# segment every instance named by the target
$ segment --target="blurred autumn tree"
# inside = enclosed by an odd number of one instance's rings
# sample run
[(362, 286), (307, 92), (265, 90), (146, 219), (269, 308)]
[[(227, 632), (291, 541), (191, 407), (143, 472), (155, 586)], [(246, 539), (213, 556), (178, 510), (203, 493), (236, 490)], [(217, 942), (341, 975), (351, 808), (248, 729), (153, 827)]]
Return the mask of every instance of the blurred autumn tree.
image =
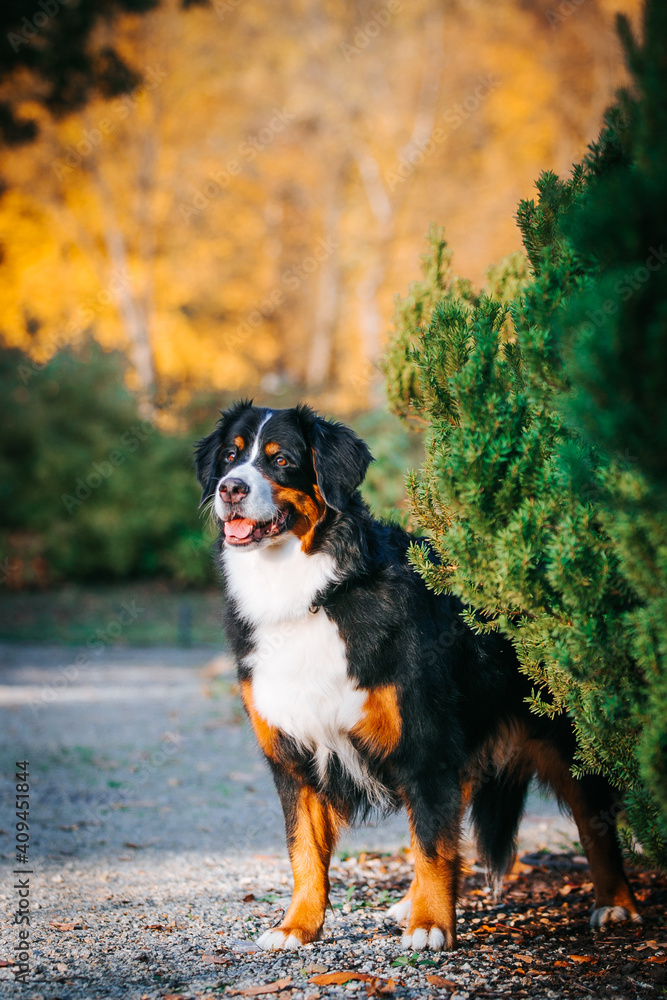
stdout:
[[(29, 114), (25, 115), (21, 106), (28, 96), (48, 109), (54, 116), (78, 110), (94, 93), (104, 97), (116, 96), (138, 83), (136, 75), (115, 49), (111, 32), (114, 18), (123, 12), (142, 13), (156, 6), (157, 0), (80, 0), (73, 4), (68, 0), (4, 0), (0, 14), (0, 142), (14, 144), (31, 140), (37, 135), (37, 121)], [(21, 86), (13, 85), (20, 76)]]
[[(407, 286), (420, 237), (434, 217), (445, 218), (462, 263), (473, 277), (517, 245), (510, 209), (530, 186), (538, 164), (564, 170), (590, 139), (602, 107), (619, 78), (620, 60), (611, 27), (612, 0), (593, 0), (554, 20), (552, 0), (482, 4), (462, 0), (371, 3), (346, 0), (269, 0), (261, 4), (219, 0), (184, 11), (177, 0), (167, 0), (138, 16), (117, 5), (94, 4), (101, 15), (83, 31), (87, 45), (104, 54), (100, 68), (133, 67), (130, 91), (114, 97), (100, 85), (79, 88), (89, 99), (82, 111), (52, 119), (43, 106), (59, 102), (60, 85), (28, 86), (25, 66), (8, 67), (0, 93), (19, 121), (32, 120), (39, 132), (33, 143), (12, 150), (0, 163), (7, 189), (0, 205), (0, 229), (7, 294), (0, 309), (0, 329), (6, 341), (40, 360), (92, 333), (103, 345), (130, 352), (134, 384), (150, 411), (155, 388), (164, 423), (202, 385), (229, 391), (318, 393), (318, 405), (341, 412), (368, 404), (394, 292)], [(32, 45), (39, 53), (64, 31), (69, 6), (63, 4)]]

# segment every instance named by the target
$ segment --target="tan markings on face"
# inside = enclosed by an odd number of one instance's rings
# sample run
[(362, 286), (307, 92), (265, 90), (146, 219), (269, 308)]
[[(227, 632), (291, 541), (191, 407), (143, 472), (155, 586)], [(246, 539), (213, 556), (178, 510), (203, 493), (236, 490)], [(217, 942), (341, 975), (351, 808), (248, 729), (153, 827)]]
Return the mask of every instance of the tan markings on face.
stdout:
[(456, 902), (460, 870), (459, 844), (457, 840), (448, 841), (443, 838), (438, 844), (434, 854), (427, 854), (422, 848), (414, 832), (413, 818), (410, 814), (411, 839), (415, 868), (415, 878), (409, 894), (412, 900), (412, 905), (408, 921), (407, 932), (411, 935), (418, 927), (429, 931), (434, 927), (440, 928), (445, 936), (445, 942), (448, 949), (454, 948), (456, 944)]
[(315, 528), (326, 512), (326, 506), (318, 487), (314, 488), (314, 497), (297, 490), (276, 485), (273, 490), (274, 502), (280, 507), (290, 505), (298, 515), (291, 530), (301, 541), (301, 547), (304, 552), (309, 552), (313, 541)]
[(242, 450), (245, 445), (244, 439), (239, 434), (234, 439), (234, 444), (238, 450)]
[(332, 808), (321, 800), (314, 789), (308, 786), (302, 786), (297, 794), (295, 823), (288, 844), (294, 879), (294, 890), (292, 900), (283, 920), (277, 929), (289, 934), (294, 934), (304, 945), (318, 938), (324, 921), (329, 892), (329, 866), (332, 851), (338, 835), (340, 820)]
[(240, 684), (241, 697), (261, 749), (267, 757), (272, 758), (275, 754), (275, 747), (279, 733), (278, 729), (272, 726), (259, 715), (255, 706), (252, 691), (252, 683), (248, 680), (243, 680)]
[(265, 446), (265, 451), (266, 455), (270, 457), (276, 454), (280, 451), (280, 445), (276, 442), (270, 441)]
[(364, 745), (382, 757), (387, 757), (396, 747), (401, 736), (402, 723), (396, 687), (390, 684), (369, 690), (364, 706), (362, 718), (352, 730), (352, 735), (362, 741)]

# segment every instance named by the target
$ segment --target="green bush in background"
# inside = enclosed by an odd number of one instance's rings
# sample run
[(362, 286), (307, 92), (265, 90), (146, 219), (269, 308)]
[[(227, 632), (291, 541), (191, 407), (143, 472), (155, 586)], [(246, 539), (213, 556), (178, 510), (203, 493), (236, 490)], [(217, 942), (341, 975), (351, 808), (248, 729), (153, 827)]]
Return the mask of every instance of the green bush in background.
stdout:
[(3, 574), (15, 586), (59, 580), (106, 580), (162, 574), (186, 584), (203, 584), (214, 578), (209, 552), (211, 535), (206, 538), (198, 512), (199, 495), (192, 460), (192, 436), (166, 435), (140, 416), (135, 398), (125, 385), (125, 362), (119, 353), (108, 354), (92, 341), (77, 351), (68, 348), (59, 352), (41, 369), (19, 350), (0, 351), (0, 419), (3, 429), (0, 459), (1, 558), (5, 569)]
[(411, 556), (429, 586), (458, 594), (470, 607), (469, 619), (476, 629), (498, 628), (512, 639), (524, 671), (534, 680), (533, 709), (545, 713), (570, 712), (578, 734), (578, 772), (601, 772), (627, 791), (626, 847), (643, 849), (644, 858), (667, 869), (667, 255), (667, 7), (652, 0), (646, 4), (643, 46), (635, 45), (625, 19), (619, 22), (635, 83), (608, 113), (600, 139), (567, 181), (546, 173), (538, 180), (538, 200), (521, 203), (518, 216), (530, 272), (513, 259), (491, 274), (484, 295), (453, 278), (442, 234), (434, 230), (424, 278), (397, 312), (396, 335), (385, 362), (390, 396), (397, 413), (427, 422), (427, 460), (423, 472), (410, 480), (415, 515), (432, 535), (442, 563), (433, 565), (418, 545)]
[(362, 495), (376, 517), (399, 522), (420, 532), (419, 525), (409, 526), (410, 516), (405, 487), (405, 471), (420, 466), (424, 456), (422, 436), (405, 427), (397, 417), (383, 408), (360, 414), (350, 421), (357, 433), (366, 441), (374, 458), (369, 468), (361, 488)]
[[(2, 582), (16, 588), (65, 581), (108, 581), (161, 576), (179, 585), (204, 586), (216, 580), (210, 549), (216, 530), (198, 511), (200, 495), (193, 466), (193, 442), (209, 431), (218, 415), (217, 407), (231, 400), (194, 399), (186, 412), (172, 415), (185, 430), (169, 435), (141, 417), (137, 401), (125, 383), (127, 361), (119, 352), (105, 353), (93, 340), (78, 347), (61, 350), (43, 367), (35, 365), (25, 353), (15, 349), (0, 350), (0, 415), (3, 431), (0, 447), (0, 561)], [(377, 456), (363, 489), (376, 512), (385, 514), (405, 503), (404, 471), (421, 457), (421, 440), (384, 409), (358, 415), (353, 422)], [(258, 399), (258, 404), (289, 406), (293, 400)]]

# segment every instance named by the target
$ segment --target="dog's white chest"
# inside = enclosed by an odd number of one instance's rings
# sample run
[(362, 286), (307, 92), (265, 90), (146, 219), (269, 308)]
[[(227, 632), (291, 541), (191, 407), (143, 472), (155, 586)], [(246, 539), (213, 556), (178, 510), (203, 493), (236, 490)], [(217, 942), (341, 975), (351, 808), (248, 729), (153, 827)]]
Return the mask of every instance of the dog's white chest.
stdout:
[(315, 614), (308, 612), (317, 595), (336, 579), (333, 560), (325, 555), (307, 555), (301, 551), (299, 540), (293, 537), (283, 545), (248, 551), (226, 550), (223, 555), (227, 586), (241, 613), (253, 626), (254, 649), (244, 661), (251, 670), (254, 708), (262, 718), (289, 736), (313, 755), (321, 778), (325, 777), (330, 756), (336, 754), (345, 768), (359, 784), (367, 785), (369, 780), (365, 769), (348, 736), (363, 717), (367, 691), (360, 689), (348, 675), (346, 649), (337, 627), (322, 608)]
[(259, 627), (256, 633), (257, 647), (246, 661), (252, 669), (252, 686), (255, 708), (264, 719), (316, 753), (318, 760), (332, 751), (347, 757), (350, 750), (347, 735), (361, 719), (367, 692), (358, 689), (348, 676), (345, 646), (334, 623), (322, 611), (278, 626)]
[(309, 555), (302, 551), (300, 540), (292, 535), (278, 544), (264, 545), (247, 549), (224, 547), (222, 556), (224, 571), (228, 592), (234, 597), (243, 618), (256, 625), (276, 625), (296, 620), (306, 615), (317, 595), (337, 579), (332, 557), (321, 553)]

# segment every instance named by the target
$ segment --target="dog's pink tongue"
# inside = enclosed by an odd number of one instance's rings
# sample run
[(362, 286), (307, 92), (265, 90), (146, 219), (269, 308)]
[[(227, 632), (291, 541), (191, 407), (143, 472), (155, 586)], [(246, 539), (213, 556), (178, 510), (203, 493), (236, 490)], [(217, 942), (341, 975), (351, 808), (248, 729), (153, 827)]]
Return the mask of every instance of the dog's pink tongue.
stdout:
[(225, 537), (246, 538), (254, 530), (255, 522), (246, 518), (238, 518), (224, 523)]

